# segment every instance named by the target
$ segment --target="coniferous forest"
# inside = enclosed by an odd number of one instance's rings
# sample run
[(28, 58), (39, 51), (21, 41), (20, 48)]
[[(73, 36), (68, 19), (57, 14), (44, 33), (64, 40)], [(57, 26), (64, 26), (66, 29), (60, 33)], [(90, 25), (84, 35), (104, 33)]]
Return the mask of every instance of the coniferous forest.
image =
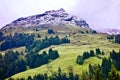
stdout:
[[(0, 80), (120, 80), (120, 8), (120, 1), (118, 0), (60, 0), (22, 0), (0, 0)], [(52, 8), (54, 10), (48, 10)], [(16, 20), (12, 20), (16, 18)]]
[[(102, 64), (98, 64), (94, 65), (89, 64), (88, 69), (89, 67), (89, 70), (85, 72), (84, 72), (81, 74), (76, 74), (75, 75), (74, 70), (71, 66), (69, 67), (68, 68), (68, 72), (66, 73), (62, 72), (62, 70), (59, 66), (58, 69), (58, 71), (56, 72), (51, 72), (51, 76), (50, 77), (47, 73), (41, 74), (36, 75), (32, 77), (30, 76), (29, 75), (26, 79), (24, 78), (16, 79), (19, 80), (120, 80), (120, 78), (119, 73), (116, 72), (114, 68), (113, 70), (113, 66), (115, 66), (118, 71), (119, 71), (119, 68), (116, 67), (119, 67), (120, 65), (118, 64), (120, 60), (119, 61), (115, 63), (114, 59), (115, 60), (118, 60), (116, 59), (120, 58), (120, 52), (115, 52), (114, 49), (111, 53), (110, 51), (110, 55), (114, 57), (106, 58), (101, 58), (102, 60)], [(81, 62), (81, 60), (78, 59), (82, 57), (83, 57), (85, 58), (82, 58), (83, 60), (89, 58), (91, 56), (89, 55), (90, 56), (88, 57), (88, 54), (90, 54), (92, 54), (88, 52), (84, 52), (83, 56), (78, 56), (77, 59), (77, 64), (83, 65), (85, 63), (83, 61), (82, 63), (83, 64), (79, 63), (79, 61)], [(8, 80), (14, 80), (13, 78), (9, 78)], [(50, 52), (53, 50), (49, 49), (49, 53)], [(92, 52), (93, 55), (93, 50), (89, 51)], [(99, 48), (100, 51), (99, 47), (97, 50), (96, 48), (96, 52)], [(94, 56), (98, 57), (95, 55), (94, 55)], [(99, 54), (102, 55), (104, 54)], [(92, 55), (91, 57), (93, 57)]]
[[(53, 45), (57, 45), (66, 44), (71, 42), (69, 38), (67, 36), (65, 37), (60, 38), (60, 37), (56, 35), (56, 36), (45, 37), (41, 39), (41, 37), (40, 33), (39, 35), (38, 33), (37, 38), (40, 38), (40, 39), (35, 39), (36, 35), (32, 34), (20, 33), (15, 33), (14, 35), (10, 35), (4, 36), (2, 32), (0, 32), (0, 41), (2, 42), (0, 45), (0, 51), (6, 51), (4, 55), (0, 54), (0, 80), (3, 80), (7, 78), (10, 80), (15, 80), (17, 79), (12, 78), (13, 75), (24, 71), (42, 66), (42, 65), (50, 63), (50, 62), (55, 60), (60, 57), (59, 52), (58, 50), (55, 50), (51, 48), (49, 48), (48, 52), (46, 51), (44, 51), (40, 53), (38, 52)], [(99, 48), (94, 49), (96, 50), (84, 51), (82, 55), (80, 55), (76, 56), (76, 61), (75, 63), (80, 66), (85, 64), (85, 61), (90, 58), (95, 57), (101, 60), (103, 62), (100, 64), (96, 64), (94, 65), (90, 63), (89, 62), (88, 71), (83, 72), (80, 74), (78, 74), (74, 73), (74, 69), (72, 66), (68, 67), (68, 72), (66, 72), (62, 71), (62, 68), (58, 67), (58, 71), (56, 72), (51, 72), (51, 75), (47, 73), (39, 74), (37, 74), (33, 76), (29, 76), (26, 78), (18, 78), (17, 80), (120, 80), (120, 77), (118, 71), (120, 71), (120, 51), (118, 52), (117, 52), (114, 50), (113, 50), (109, 53), (109, 57), (103, 57), (106, 53), (101, 49)], [(120, 36), (118, 35), (111, 35), (113, 36), (108, 36), (107, 39), (111, 40), (115, 40), (112, 42), (120, 44), (119, 43), (120, 39), (119, 41)], [(17, 48), (21, 47), (24, 46), (25, 48), (25, 52), (21, 52), (12, 50), (13, 48)], [(48, 33), (49, 35), (56, 34), (52, 32), (54, 31), (53, 30), (49, 30)], [(79, 69), (78, 71), (80, 71)]]
[[(50, 48), (48, 53), (45, 51), (44, 50), (42, 54), (39, 54), (39, 52), (40, 50), (48, 47), (52, 45), (57, 45), (65, 43), (70, 43), (70, 40), (65, 37), (61, 39), (57, 36), (55, 37), (51, 37), (49, 38), (45, 37), (45, 39), (40, 40), (36, 40), (34, 39), (34, 35), (30, 35), (23, 33), (15, 33), (15, 35), (11, 36), (13, 35), (8, 36), (4, 38), (4, 42), (0, 45), (0, 50), (5, 50), (19, 47), (24, 46), (26, 47), (26, 53), (28, 54), (24, 55), (24, 53), (21, 53), (17, 51), (15, 52), (12, 50), (8, 50), (3, 57), (1, 53), (0, 56), (0, 80), (2, 80), (15, 74), (23, 71), (27, 70), (27, 68), (34, 68), (40, 66), (44, 64), (49, 63), (49, 60), (54, 60), (58, 58), (59, 56), (59, 54), (57, 50), (52, 50), (52, 48)], [(0, 39), (3, 40), (2, 38)], [(2, 32), (1, 35), (2, 36)]]

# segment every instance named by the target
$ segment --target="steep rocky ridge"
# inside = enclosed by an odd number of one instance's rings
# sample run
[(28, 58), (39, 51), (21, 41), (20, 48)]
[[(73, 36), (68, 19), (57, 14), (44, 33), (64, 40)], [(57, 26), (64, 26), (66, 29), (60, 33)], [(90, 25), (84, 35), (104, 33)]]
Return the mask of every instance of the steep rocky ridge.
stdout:
[(62, 8), (58, 10), (56, 10), (46, 11), (45, 13), (41, 14), (39, 14), (31, 16), (18, 18), (19, 19), (15, 20), (9, 24), (5, 25), (1, 30), (7, 29), (13, 27), (24, 27), (24, 28), (32, 26), (32, 27), (34, 26), (49, 25), (65, 25), (63, 24), (74, 25), (79, 26), (87, 29), (91, 29), (90, 28), (87, 22), (84, 20), (75, 16), (73, 16), (69, 14), (63, 9)]

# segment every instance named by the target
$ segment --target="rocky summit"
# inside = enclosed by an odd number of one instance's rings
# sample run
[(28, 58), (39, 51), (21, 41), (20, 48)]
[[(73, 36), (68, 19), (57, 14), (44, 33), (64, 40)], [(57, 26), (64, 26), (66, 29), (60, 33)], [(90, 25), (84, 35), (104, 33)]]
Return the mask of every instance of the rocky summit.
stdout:
[(9, 24), (5, 25), (2, 29), (6, 29), (12, 27), (28, 27), (33, 26), (48, 25), (61, 25), (62, 24), (75, 25), (88, 29), (90, 29), (88, 23), (86, 23), (86, 21), (82, 19), (75, 16), (73, 16), (69, 14), (63, 9), (62, 8), (58, 10), (56, 10), (46, 11), (45, 13), (41, 14), (39, 14), (31, 16), (18, 18), (18, 19), (14, 21)]

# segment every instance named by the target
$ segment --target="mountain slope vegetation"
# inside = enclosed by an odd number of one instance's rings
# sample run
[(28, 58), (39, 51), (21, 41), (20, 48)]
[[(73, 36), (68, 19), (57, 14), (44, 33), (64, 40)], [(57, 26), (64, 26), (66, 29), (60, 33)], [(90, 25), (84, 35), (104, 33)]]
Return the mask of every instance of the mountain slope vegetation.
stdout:
[(120, 35), (110, 35), (101, 33), (97, 33), (96, 31), (91, 29), (85, 20), (83, 20), (74, 16), (72, 16), (67, 13), (62, 9), (58, 10), (56, 10), (48, 11), (42, 14), (35, 15), (23, 18), (20, 18), (5, 26), (0, 30), (0, 63), (1, 61), (0, 68), (0, 79), (2, 80), (7, 79), (11, 80), (15, 79), (25, 80), (23, 79), (30, 80), (37, 80), (41, 79), (46, 80), (46, 79), (51, 80), (61, 79), (62, 80), (95, 80), (112, 80), (111, 77), (115, 75), (114, 79), (113, 80), (117, 78), (119, 79), (120, 77), (118, 73), (120, 73), (120, 67), (119, 69), (120, 64), (119, 60), (120, 48)]
[[(65, 72), (69, 71), (68, 70), (68, 67), (70, 66), (74, 67), (73, 68), (74, 73), (79, 74), (80, 74), (85, 71), (89, 71), (88, 70), (89, 63), (93, 65), (96, 64), (101, 64), (102, 59), (101, 59), (97, 57), (92, 57), (88, 59), (85, 60), (83, 64), (84, 65), (79, 65), (76, 63), (76, 59), (78, 55), (82, 55), (84, 51), (96, 50), (94, 49), (99, 48), (104, 51), (105, 55), (99, 57), (109, 57), (110, 52), (114, 49), (114, 50), (119, 51), (120, 45), (118, 44), (112, 43), (108, 41), (106, 37), (108, 35), (102, 34), (78, 34), (80, 33), (73, 35), (70, 37), (69, 37), (71, 41), (72, 42), (68, 44), (58, 45), (57, 46), (55, 45), (49, 47), (53, 49), (54, 50), (58, 50), (60, 57), (57, 59), (53, 61), (48, 64), (46, 64), (40, 67), (28, 70), (24, 72), (17, 74), (11, 77), (16, 78), (27, 78), (29, 76), (33, 76), (37, 74), (47, 73), (51, 74), (49, 70), (49, 66), (50, 68), (53, 72), (56, 72), (58, 68), (58, 67), (62, 67), (60, 68)], [(39, 52), (41, 53), (43, 51), (48, 51), (49, 48), (46, 48)]]

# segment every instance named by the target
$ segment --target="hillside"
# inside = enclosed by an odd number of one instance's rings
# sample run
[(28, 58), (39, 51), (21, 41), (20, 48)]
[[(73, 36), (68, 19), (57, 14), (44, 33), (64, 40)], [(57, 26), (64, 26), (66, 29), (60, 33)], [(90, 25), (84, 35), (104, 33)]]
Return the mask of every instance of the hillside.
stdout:
[[(16, 78), (20, 78), (24, 77), (25, 78), (29, 76), (33, 76), (40, 73), (44, 73), (49, 72), (48, 68), (46, 67), (50, 66), (53, 72), (57, 71), (58, 67), (62, 67), (60, 68), (64, 71), (62, 72), (66, 72), (68, 71), (68, 67), (71, 66), (73, 67), (75, 73), (80, 74), (84, 71), (88, 70), (88, 67), (89, 63), (94, 64), (98, 64), (98, 63), (100, 64), (101, 63), (101, 59), (94, 57), (90, 58), (86, 60), (85, 59), (84, 65), (79, 66), (81, 65), (76, 64), (76, 56), (81, 55), (82, 55), (84, 51), (90, 51), (91, 49), (96, 50), (94, 49), (99, 48), (105, 52), (105, 53), (104, 57), (108, 57), (109, 56), (109, 52), (111, 52), (114, 48), (114, 50), (119, 51), (120, 45), (118, 44), (114, 44), (108, 41), (106, 38), (107, 35), (103, 34), (75, 34), (70, 37), (71, 42), (70, 44), (66, 44), (57, 46), (51, 46), (52, 49), (57, 50), (58, 50), (58, 51), (60, 55), (60, 57), (54, 61), (53, 61), (50, 63), (37, 68), (28, 70), (24, 72), (19, 73), (11, 77)], [(47, 49), (43, 49), (46, 51), (48, 51), (49, 48), (45, 48)], [(44, 50), (40, 51), (41, 52)]]
[[(106, 80), (107, 80), (109, 74), (114, 68), (116, 72), (120, 73), (120, 67), (119, 69), (120, 64), (119, 57), (120, 57), (119, 52), (120, 54), (120, 35), (111, 35), (102, 33), (98, 33), (94, 30), (91, 29), (86, 21), (74, 16), (69, 15), (64, 9), (60, 9), (58, 10), (46, 11), (45, 13), (31, 16), (22, 18), (20, 18), (3, 27), (0, 31), (0, 63), (1, 61), (0, 70), (0, 79), (7, 79), (10, 77), (16, 80), (17, 79), (23, 78), (27, 79), (29, 77), (27, 76), (35, 77), (35, 75), (44, 74), (45, 72), (48, 76), (55, 77), (54, 73), (57, 73), (59, 67), (62, 69), (63, 75), (61, 72), (62, 77), (65, 72), (67, 76), (67, 78), (70, 74), (68, 68), (72, 66), (73, 70), (72, 77), (76, 74), (80, 77), (84, 75), (85, 74), (82, 73), (87, 71), (88, 73), (89, 74), (85, 73), (86, 77), (91, 76), (89, 72), (90, 67), (88, 66), (93, 65), (93, 69), (96, 73), (100, 68), (100, 74), (95, 73), (92, 77), (97, 74), (98, 76)], [(110, 70), (106, 71), (106, 67), (109, 62), (110, 64)], [(89, 54), (88, 55), (87, 58), (83, 60), (85, 52)], [(94, 54), (93, 56), (90, 56), (90, 51), (93, 50)], [(77, 64), (79, 63), (76, 63), (81, 61), (83, 61), (83, 64)], [(98, 65), (98, 66), (96, 70), (94, 65)], [(79, 56), (80, 57), (79, 61), (78, 61), (77, 61)], [(101, 53), (99, 55), (97, 51)], [(102, 77), (101, 77), (101, 73), (103, 73)], [(83, 78), (83, 80), (86, 80), (86, 79), (84, 79), (85, 75)], [(103, 63), (106, 61), (108, 63)], [(115, 55), (116, 56), (111, 56), (111, 55)], [(50, 49), (52, 49), (51, 51), (50, 53)], [(118, 55), (116, 54), (118, 51)], [(80, 79), (75, 79), (77, 80), (81, 79), (79, 78)], [(118, 77), (120, 77), (119, 74)], [(54, 79), (49, 79), (52, 80)], [(68, 79), (63, 79), (66, 80)]]

